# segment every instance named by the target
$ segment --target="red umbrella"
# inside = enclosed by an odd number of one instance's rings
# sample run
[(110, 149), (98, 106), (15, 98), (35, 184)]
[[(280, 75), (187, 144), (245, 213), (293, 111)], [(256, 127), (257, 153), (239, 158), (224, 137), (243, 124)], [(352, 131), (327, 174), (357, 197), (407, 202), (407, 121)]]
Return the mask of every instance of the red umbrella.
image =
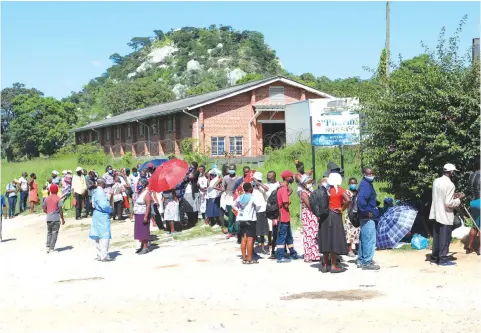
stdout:
[(152, 175), (149, 180), (149, 187), (152, 191), (157, 192), (162, 192), (170, 190), (176, 187), (180, 183), (182, 182), (188, 171), (188, 163), (185, 161), (173, 158), (173, 159), (168, 161), (157, 167)]

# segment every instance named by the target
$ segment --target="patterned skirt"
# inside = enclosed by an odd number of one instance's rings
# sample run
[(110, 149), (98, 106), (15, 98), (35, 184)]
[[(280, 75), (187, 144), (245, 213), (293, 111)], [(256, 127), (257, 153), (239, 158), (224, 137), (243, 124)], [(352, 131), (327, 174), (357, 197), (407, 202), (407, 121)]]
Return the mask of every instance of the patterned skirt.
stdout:
[(304, 260), (305, 262), (318, 261), (320, 260), (320, 255), (317, 237), (318, 235), (318, 224), (317, 217), (306, 207), (302, 203), (301, 218), (303, 229)]

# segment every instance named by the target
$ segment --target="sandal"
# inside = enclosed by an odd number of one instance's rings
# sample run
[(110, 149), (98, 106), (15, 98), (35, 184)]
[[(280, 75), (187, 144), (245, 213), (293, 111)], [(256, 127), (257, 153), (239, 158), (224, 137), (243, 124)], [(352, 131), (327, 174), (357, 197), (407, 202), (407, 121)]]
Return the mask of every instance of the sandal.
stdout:
[(246, 260), (242, 260), (242, 264), (247, 264), (250, 262)]
[(260, 262), (257, 260), (250, 260), (252, 261), (247, 261), (247, 264), (257, 264)]

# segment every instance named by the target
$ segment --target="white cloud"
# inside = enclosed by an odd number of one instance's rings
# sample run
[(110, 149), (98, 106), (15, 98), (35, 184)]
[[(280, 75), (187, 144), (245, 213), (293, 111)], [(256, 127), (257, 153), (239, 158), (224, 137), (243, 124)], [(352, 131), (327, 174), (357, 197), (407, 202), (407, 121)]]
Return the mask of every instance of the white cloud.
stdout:
[(103, 63), (101, 61), (97, 60), (93, 60), (89, 63), (91, 63), (91, 65), (98, 68), (103, 66)]

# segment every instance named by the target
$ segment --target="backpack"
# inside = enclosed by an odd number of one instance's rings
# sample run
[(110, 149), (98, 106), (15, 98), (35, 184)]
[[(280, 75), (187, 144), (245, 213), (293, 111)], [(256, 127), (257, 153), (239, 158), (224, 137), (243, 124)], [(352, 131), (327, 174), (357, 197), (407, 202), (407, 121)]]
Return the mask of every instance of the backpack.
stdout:
[(278, 189), (275, 189), (270, 195), (267, 200), (266, 209), (266, 217), (269, 219), (276, 219), (278, 218), (280, 214), (277, 196)]
[(322, 222), (326, 218), (328, 217), (329, 213), (329, 197), (327, 191), (323, 186), (319, 186), (319, 188), (313, 192), (309, 198), (309, 202), (311, 209), (312, 213)]
[(360, 222), (358, 214), (357, 195), (357, 194), (353, 196), (347, 213), (348, 213), (349, 220), (353, 226), (357, 228), (360, 226)]

